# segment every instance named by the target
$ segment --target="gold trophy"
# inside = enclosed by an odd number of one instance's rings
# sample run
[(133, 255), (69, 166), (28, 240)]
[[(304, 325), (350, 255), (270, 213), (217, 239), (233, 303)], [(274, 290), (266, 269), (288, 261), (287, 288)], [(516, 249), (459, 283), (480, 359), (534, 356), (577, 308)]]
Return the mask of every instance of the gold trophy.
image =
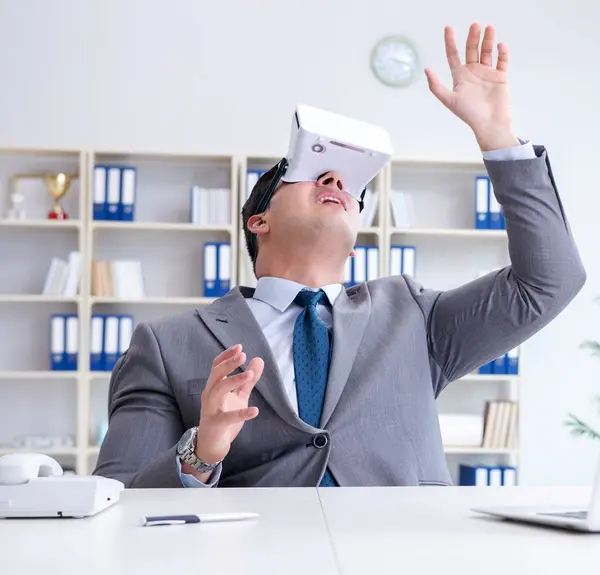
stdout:
[(69, 174), (61, 172), (57, 173), (40, 173), (18, 174), (13, 175), (10, 180), (10, 187), (11, 191), (10, 196), (13, 206), (9, 211), (8, 217), (11, 219), (24, 219), (24, 210), (18, 210), (17, 201), (20, 197), (16, 189), (16, 182), (21, 179), (39, 179), (43, 180), (47, 190), (53, 201), (53, 207), (48, 213), (48, 218), (56, 220), (67, 220), (69, 216), (61, 206), (60, 201), (69, 190), (73, 180), (78, 178), (78, 174)]
[(56, 174), (44, 174), (43, 179), (48, 191), (54, 202), (53, 208), (49, 211), (48, 216), (49, 219), (63, 220), (69, 217), (60, 204), (59, 201), (68, 191), (72, 181), (76, 176), (63, 173), (58, 173)]

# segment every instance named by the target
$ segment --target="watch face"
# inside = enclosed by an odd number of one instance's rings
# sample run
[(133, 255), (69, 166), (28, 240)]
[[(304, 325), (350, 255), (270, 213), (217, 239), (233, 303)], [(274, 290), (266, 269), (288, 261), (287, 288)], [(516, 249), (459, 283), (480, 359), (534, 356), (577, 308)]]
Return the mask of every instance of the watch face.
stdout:
[(407, 86), (413, 82), (416, 78), (419, 66), (418, 54), (415, 47), (408, 39), (401, 36), (391, 36), (382, 39), (374, 47), (371, 54), (371, 66), (374, 74), (381, 82), (389, 86), (396, 87), (402, 87)]
[(187, 450), (192, 449), (192, 442), (195, 431), (195, 428), (191, 428), (186, 431), (181, 438), (177, 446), (177, 450), (178, 454), (183, 454)]

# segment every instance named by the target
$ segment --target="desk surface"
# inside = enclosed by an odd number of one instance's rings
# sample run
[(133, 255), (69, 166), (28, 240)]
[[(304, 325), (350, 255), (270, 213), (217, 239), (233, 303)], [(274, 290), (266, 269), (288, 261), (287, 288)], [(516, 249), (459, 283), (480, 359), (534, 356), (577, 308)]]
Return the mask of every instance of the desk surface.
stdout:
[(488, 575), (587, 573), (593, 564), (597, 570), (600, 563), (600, 535), (579, 533), (528, 525), (489, 518), (471, 512), (470, 507), (488, 505), (529, 505), (587, 507), (591, 490), (584, 488), (479, 488), (420, 487), (416, 488), (342, 489), (320, 489), (320, 497), (332, 541), (343, 575), (418, 573), (441, 575), (449, 573)]
[[(587, 488), (474, 488), (421, 487), (417, 488), (381, 488), (158, 490), (126, 490), (118, 504), (96, 516), (84, 519), (0, 520), (1, 572), (121, 575), (147, 575), (171, 573), (197, 575), (259, 574), (264, 575), (348, 575), (416, 573), (442, 575), (446, 573), (489, 575), (590, 572), (600, 563), (600, 535), (580, 534), (489, 519), (470, 513), (470, 508), (477, 505), (520, 504), (585, 505), (590, 492)], [(260, 512), (260, 519), (248, 522), (140, 528), (137, 520), (142, 515), (248, 511)]]
[[(330, 575), (338, 573), (316, 488), (296, 489), (205, 489), (125, 490), (118, 504), (92, 517), (82, 519), (0, 520), (0, 573), (47, 573), (99, 575), (226, 575), (231, 574)], [(153, 515), (242, 511), (259, 512), (260, 519), (251, 521), (197, 525), (142, 527), (137, 524), (139, 517)]]

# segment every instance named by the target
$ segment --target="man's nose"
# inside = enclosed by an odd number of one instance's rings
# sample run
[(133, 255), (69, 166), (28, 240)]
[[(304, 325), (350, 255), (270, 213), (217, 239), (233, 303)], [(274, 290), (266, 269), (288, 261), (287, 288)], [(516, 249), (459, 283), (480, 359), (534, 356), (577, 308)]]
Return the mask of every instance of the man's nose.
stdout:
[(345, 191), (344, 183), (340, 175), (336, 172), (329, 172), (319, 177), (320, 178), (316, 181), (317, 186), (332, 186), (337, 187), (341, 191)]

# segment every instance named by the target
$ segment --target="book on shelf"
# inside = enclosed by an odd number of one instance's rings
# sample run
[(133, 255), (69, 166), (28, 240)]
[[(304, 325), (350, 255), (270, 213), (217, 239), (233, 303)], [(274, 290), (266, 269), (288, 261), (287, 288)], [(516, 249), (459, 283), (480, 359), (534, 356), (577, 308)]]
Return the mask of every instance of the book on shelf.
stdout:
[(108, 261), (94, 260), (92, 263), (92, 295), (98, 297), (114, 297), (120, 299), (138, 299), (145, 297), (145, 292), (141, 262), (137, 260), (120, 260)]
[(231, 273), (232, 267), (231, 244), (227, 242), (205, 242), (204, 247), (203, 267), (204, 271), (203, 281), (204, 287), (204, 297), (220, 297), (226, 294), (231, 288)]
[(443, 445), (478, 448), (482, 445), (483, 432), (484, 428), (484, 419), (483, 414), (449, 413), (439, 413), (438, 418)]
[(245, 191), (246, 199), (249, 197), (254, 187), (260, 178), (265, 172), (264, 170), (254, 169), (248, 169), (246, 175), (246, 189)]
[(74, 297), (79, 293), (81, 274), (81, 255), (77, 250), (69, 253), (68, 262), (56, 257), (52, 257), (42, 292), (43, 295)]
[(481, 446), (484, 448), (495, 449), (512, 449), (516, 441), (518, 422), (518, 405), (516, 401), (502, 400), (487, 401), (484, 412), (484, 428)]
[(344, 278), (344, 285), (348, 287), (371, 280), (378, 279), (380, 275), (379, 264), (379, 250), (378, 246), (366, 245), (358, 245), (354, 247), (355, 255), (347, 259), (345, 263)]
[(78, 367), (79, 331), (79, 319), (77, 315), (73, 314), (53, 314), (50, 320), (50, 369), (53, 371), (76, 371)]
[(231, 193), (229, 189), (205, 188), (195, 185), (190, 189), (190, 223), (198, 225), (229, 225), (231, 217), (230, 201)]
[(505, 220), (502, 208), (497, 199), (493, 190), (492, 182), (488, 176), (481, 175), (475, 177), (475, 228), (479, 230), (501, 230), (506, 229), (505, 224)]
[(459, 464), (459, 486), (489, 486), (493, 487), (502, 486), (515, 486), (517, 483), (517, 472), (516, 467), (512, 466), (496, 465), (477, 465)]
[(132, 337), (134, 326), (134, 317), (129, 314), (93, 314), (90, 323), (90, 371), (112, 371), (118, 359), (128, 348)]
[(391, 205), (394, 227), (399, 228), (412, 228), (416, 226), (416, 215), (413, 198), (410, 192), (398, 190), (391, 190)]
[(405, 274), (414, 277), (416, 269), (416, 247), (407, 245), (392, 245), (390, 248), (390, 275), (392, 276)]
[(483, 365), (478, 368), (478, 373), (482, 375), (519, 375), (519, 362), (520, 348), (516, 347), (503, 355)]
[(93, 191), (93, 220), (131, 221), (135, 220), (135, 206), (137, 191), (137, 169), (131, 166), (115, 165), (105, 165), (97, 164), (94, 168)]

